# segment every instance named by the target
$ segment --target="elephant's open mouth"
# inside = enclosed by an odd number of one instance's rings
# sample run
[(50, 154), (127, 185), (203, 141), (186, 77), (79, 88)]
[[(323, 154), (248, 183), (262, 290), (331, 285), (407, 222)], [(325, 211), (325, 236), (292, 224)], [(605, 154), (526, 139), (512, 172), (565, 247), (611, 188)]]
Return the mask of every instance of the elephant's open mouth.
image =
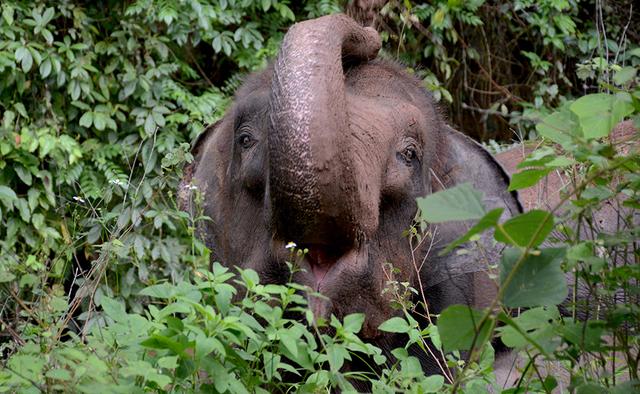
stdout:
[(322, 293), (326, 286), (336, 283), (339, 279), (340, 274), (346, 271), (353, 270), (358, 261), (362, 257), (363, 251), (358, 248), (348, 249), (325, 245), (318, 245), (314, 244), (305, 246), (308, 251), (300, 266), (307, 271), (308, 277), (313, 284), (313, 289)]
[(306, 256), (306, 262), (309, 266), (309, 270), (312, 275), (315, 282), (314, 287), (315, 291), (320, 291), (320, 286), (327, 276), (332, 270), (343, 253), (342, 252), (332, 248), (324, 246), (310, 245), (308, 248), (309, 251)]

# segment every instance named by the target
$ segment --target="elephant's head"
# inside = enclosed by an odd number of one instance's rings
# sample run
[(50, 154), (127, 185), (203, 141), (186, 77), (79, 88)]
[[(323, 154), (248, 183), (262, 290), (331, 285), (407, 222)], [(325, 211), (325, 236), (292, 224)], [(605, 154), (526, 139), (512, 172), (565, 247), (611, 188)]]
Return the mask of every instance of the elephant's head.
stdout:
[(395, 314), (384, 288), (391, 279), (423, 288), (433, 313), (450, 303), (477, 303), (473, 274), (484, 267), (473, 254), (438, 257), (438, 250), (465, 231), (466, 223), (439, 226), (432, 236), (413, 251), (404, 233), (411, 225), (417, 211), (416, 198), (464, 181), (483, 191), (487, 207), (504, 207), (513, 214), (520, 208), (514, 196), (506, 191), (508, 178), (491, 156), (478, 144), (447, 126), (422, 83), (392, 62), (375, 59), (381, 43), (375, 30), (361, 27), (345, 15), (332, 15), (296, 24), (288, 31), (273, 66), (248, 78), (236, 94), (234, 104), (221, 121), (208, 127), (194, 148), (196, 158), (184, 182), (199, 187), (204, 197), (204, 211), (212, 220), (201, 231), (216, 261), (256, 270), (264, 282), (281, 283), (289, 279), (286, 244), (291, 241), (310, 250), (292, 279), (322, 293), (326, 299), (312, 297), (309, 304), (317, 316), (338, 315), (360, 312), (367, 315), (362, 335), (371, 338), (381, 336), (376, 327)]

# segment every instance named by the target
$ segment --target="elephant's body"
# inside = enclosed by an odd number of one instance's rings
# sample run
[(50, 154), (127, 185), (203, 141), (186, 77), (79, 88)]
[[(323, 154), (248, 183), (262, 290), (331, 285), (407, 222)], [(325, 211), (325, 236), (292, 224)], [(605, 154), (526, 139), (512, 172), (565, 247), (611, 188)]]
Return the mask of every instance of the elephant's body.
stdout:
[[(236, 95), (234, 104), (221, 121), (207, 128), (194, 148), (195, 160), (183, 184), (196, 186), (203, 195), (204, 213), (212, 219), (200, 229), (215, 261), (256, 270), (264, 283), (285, 283), (290, 277), (285, 261), (291, 256), (285, 246), (290, 241), (310, 250), (292, 279), (323, 294), (326, 298), (309, 297), (309, 306), (318, 317), (364, 313), (366, 318), (361, 335), (388, 350), (404, 344), (402, 336), (391, 336), (376, 330), (380, 323), (399, 313), (391, 307), (390, 293), (383, 291), (390, 281), (407, 282), (423, 291), (432, 314), (454, 303), (480, 305), (496, 292), (484, 273), (488, 262), (494, 262), (499, 252), (487, 239), (484, 255), (468, 254), (438, 256), (438, 251), (467, 230), (468, 223), (450, 223), (431, 228), (425, 242), (413, 249), (404, 233), (412, 224), (417, 211), (416, 198), (467, 181), (483, 192), (486, 208), (505, 207), (505, 218), (521, 211), (516, 196), (506, 191), (509, 179), (498, 163), (481, 146), (447, 126), (421, 83), (394, 63), (375, 59), (380, 43), (376, 33), (339, 14), (294, 25), (285, 38), (281, 50), (273, 66), (248, 78)], [(191, 188), (183, 188), (182, 195), (188, 209), (191, 204)], [(433, 361), (422, 359), (425, 370), (435, 372)]]

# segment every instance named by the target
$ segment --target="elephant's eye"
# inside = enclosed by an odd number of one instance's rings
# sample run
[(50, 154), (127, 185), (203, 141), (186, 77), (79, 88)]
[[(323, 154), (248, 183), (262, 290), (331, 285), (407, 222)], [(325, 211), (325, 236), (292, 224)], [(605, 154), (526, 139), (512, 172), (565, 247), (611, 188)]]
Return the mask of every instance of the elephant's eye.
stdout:
[(415, 148), (411, 146), (404, 148), (404, 150), (400, 153), (399, 154), (400, 158), (408, 165), (411, 165), (413, 162), (417, 157), (417, 153)]
[(250, 148), (255, 144), (255, 140), (251, 134), (247, 132), (244, 132), (239, 135), (237, 139), (238, 143), (242, 149), (248, 149)]

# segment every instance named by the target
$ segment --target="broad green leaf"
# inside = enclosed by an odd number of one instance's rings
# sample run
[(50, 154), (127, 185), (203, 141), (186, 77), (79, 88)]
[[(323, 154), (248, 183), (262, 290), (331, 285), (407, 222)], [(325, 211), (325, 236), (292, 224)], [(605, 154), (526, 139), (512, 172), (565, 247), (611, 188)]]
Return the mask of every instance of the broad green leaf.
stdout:
[(440, 315), (437, 322), (438, 330), (441, 341), (445, 351), (462, 350), (470, 350), (472, 345), (478, 347), (485, 343), (490, 337), (491, 320), (487, 319), (481, 327), (480, 326), (484, 313), (465, 305), (452, 305), (445, 309)]
[(552, 352), (559, 342), (556, 338), (555, 327), (552, 323), (559, 318), (559, 313), (557, 307), (553, 306), (546, 308), (540, 307), (522, 312), (519, 316), (512, 318), (503, 315), (500, 319), (505, 321), (507, 325), (498, 329), (502, 342), (509, 347), (518, 349), (523, 348), (528, 345), (532, 345), (538, 347), (547, 353)]
[(606, 323), (607, 322), (594, 320), (582, 321), (572, 321), (566, 320), (563, 325), (558, 328), (559, 333), (568, 341), (578, 346), (585, 351), (598, 351), (602, 349), (603, 344), (602, 337)]
[(358, 333), (362, 327), (365, 318), (364, 314), (360, 313), (350, 314), (345, 317), (343, 323), (343, 327), (347, 332), (354, 333)]
[(86, 111), (82, 116), (79, 121), (80, 126), (87, 127), (85, 128), (90, 128), (93, 123), (93, 113), (90, 111)]
[(535, 247), (541, 244), (552, 230), (554, 223), (552, 213), (542, 210), (532, 210), (523, 214), (513, 217), (497, 227), (494, 235), (497, 241), (523, 247), (529, 246)]
[(29, 72), (33, 64), (33, 58), (31, 52), (27, 50), (23, 55), (20, 62), (21, 62), (21, 67), (23, 72), (25, 73)]
[(178, 365), (178, 356), (168, 356), (158, 359), (157, 364), (160, 368), (171, 369), (175, 369)]
[(588, 139), (604, 137), (608, 135), (616, 124), (617, 124), (634, 111), (630, 101), (623, 95), (613, 95), (602, 93), (590, 94), (577, 99), (570, 107), (571, 111), (577, 115), (579, 121), (583, 136)]
[(618, 85), (623, 85), (631, 81), (636, 75), (638, 70), (637, 67), (627, 66), (617, 71), (613, 77), (613, 82)]
[(544, 168), (540, 169), (526, 169), (518, 173), (512, 175), (510, 184), (508, 190), (511, 191), (524, 189), (532, 186), (536, 184), (553, 170), (552, 168)]
[(116, 322), (122, 322), (126, 321), (128, 315), (127, 314), (124, 305), (116, 300), (108, 297), (102, 297), (101, 300), (101, 305), (104, 311), (104, 313)]
[[(501, 284), (504, 288), (504, 304), (509, 307), (529, 307), (559, 305), (566, 298), (568, 290), (561, 264), (565, 255), (565, 248), (549, 248), (540, 250), (522, 257), (522, 249), (511, 248), (504, 251), (500, 264), (500, 274)], [(522, 259), (519, 268), (515, 264)], [(507, 284), (506, 281), (508, 277), (512, 278)]]
[(162, 283), (147, 287), (140, 291), (139, 295), (150, 296), (150, 297), (159, 298), (165, 299), (173, 297), (176, 295), (176, 291), (175, 287), (167, 283)]
[(421, 392), (428, 393), (435, 393), (440, 392), (444, 384), (444, 376), (436, 374), (436, 375), (429, 376), (423, 379), (419, 383), (421, 390)]
[(43, 78), (44, 78), (48, 77), (51, 71), (52, 67), (51, 61), (49, 59), (45, 59), (40, 65), (39, 70), (42, 77)]
[(480, 219), (485, 215), (485, 210), (482, 204), (482, 193), (474, 189), (470, 183), (462, 183), (451, 188), (437, 192), (422, 198), (416, 198), (422, 219), (431, 223), (438, 223), (450, 221), (456, 221)]
[(411, 330), (411, 327), (405, 319), (400, 317), (394, 317), (384, 322), (379, 326), (379, 330), (387, 332), (400, 333), (405, 333)]
[(564, 146), (572, 142), (572, 136), (579, 135), (578, 124), (577, 120), (574, 114), (569, 111), (563, 110), (554, 113), (544, 118), (541, 122), (536, 125), (537, 132), (542, 136), (551, 140), (552, 141)]

